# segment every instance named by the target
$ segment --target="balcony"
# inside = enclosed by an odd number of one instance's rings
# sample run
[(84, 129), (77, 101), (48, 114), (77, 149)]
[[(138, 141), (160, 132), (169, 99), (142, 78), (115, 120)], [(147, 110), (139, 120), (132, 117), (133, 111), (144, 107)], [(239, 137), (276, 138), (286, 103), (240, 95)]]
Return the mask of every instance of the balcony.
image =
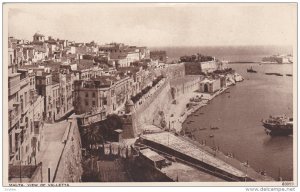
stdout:
[(9, 126), (12, 127), (19, 121), (21, 117), (20, 108), (15, 106), (13, 107), (9, 110)]
[(22, 114), (24, 115), (28, 110), (31, 105), (29, 103), (24, 107), (22, 109)]

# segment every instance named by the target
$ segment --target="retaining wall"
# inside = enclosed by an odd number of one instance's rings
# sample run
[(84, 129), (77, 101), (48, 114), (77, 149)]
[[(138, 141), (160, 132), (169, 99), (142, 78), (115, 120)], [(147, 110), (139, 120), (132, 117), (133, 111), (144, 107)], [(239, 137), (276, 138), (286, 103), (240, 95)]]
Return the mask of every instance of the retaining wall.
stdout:
[(77, 121), (75, 118), (71, 118), (69, 119), (70, 125), (67, 129), (62, 142), (65, 142), (65, 145), (63, 151), (59, 160), (59, 162), (54, 174), (53, 182), (80, 182), (82, 173), (83, 172), (81, 163), (82, 159), (81, 150), (81, 140), (78, 126)]
[(164, 83), (157, 89), (153, 95), (145, 100), (142, 104), (136, 107), (134, 112), (131, 114), (132, 122), (132, 127), (134, 134), (135, 137), (143, 131), (143, 125), (155, 124), (156, 125), (160, 127), (161, 126), (159, 121), (155, 121), (159, 118), (159, 112), (167, 110), (171, 101), (170, 85), (168, 80), (166, 79)]

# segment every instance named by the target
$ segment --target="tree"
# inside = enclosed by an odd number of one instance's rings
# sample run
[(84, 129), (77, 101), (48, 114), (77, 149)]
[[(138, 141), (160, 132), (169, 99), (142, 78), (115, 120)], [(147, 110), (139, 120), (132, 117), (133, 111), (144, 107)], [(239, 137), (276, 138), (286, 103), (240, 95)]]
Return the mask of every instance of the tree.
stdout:
[(117, 129), (123, 129), (123, 121), (118, 115), (114, 114), (110, 115), (108, 115), (106, 121), (105, 119), (105, 123), (111, 132), (112, 131), (113, 131)]
[(89, 148), (89, 149), (93, 149), (98, 145), (96, 144), (102, 143), (104, 147), (104, 139), (99, 130), (99, 127), (97, 126), (90, 126), (84, 129), (83, 137), (85, 141)]

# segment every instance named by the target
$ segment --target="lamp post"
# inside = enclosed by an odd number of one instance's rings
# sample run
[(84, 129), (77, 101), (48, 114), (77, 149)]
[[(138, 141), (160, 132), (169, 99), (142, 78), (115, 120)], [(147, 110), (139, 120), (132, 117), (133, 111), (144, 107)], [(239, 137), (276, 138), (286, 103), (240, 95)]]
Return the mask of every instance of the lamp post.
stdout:
[(48, 167), (48, 183), (52, 182), (51, 181), (51, 170), (52, 164), (53, 163), (49, 162)]
[(20, 166), (20, 183), (22, 183), (22, 172), (21, 171), (22, 167), (21, 162), (22, 164), (21, 155), (21, 147), (19, 148), (19, 152)]

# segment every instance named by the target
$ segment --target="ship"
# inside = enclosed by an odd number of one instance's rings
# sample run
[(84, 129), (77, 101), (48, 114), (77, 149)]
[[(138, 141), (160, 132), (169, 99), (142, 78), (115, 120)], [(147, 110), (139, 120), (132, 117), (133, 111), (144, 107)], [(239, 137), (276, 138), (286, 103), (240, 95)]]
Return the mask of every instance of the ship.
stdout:
[(253, 70), (252, 65), (250, 69), (247, 69), (247, 72), (250, 73), (257, 73), (257, 71)]
[(269, 135), (292, 135), (293, 133), (293, 118), (290, 118), (285, 115), (281, 115), (283, 116), (270, 116), (269, 119), (263, 120), (262, 121), (263, 125), (265, 128), (266, 133)]

